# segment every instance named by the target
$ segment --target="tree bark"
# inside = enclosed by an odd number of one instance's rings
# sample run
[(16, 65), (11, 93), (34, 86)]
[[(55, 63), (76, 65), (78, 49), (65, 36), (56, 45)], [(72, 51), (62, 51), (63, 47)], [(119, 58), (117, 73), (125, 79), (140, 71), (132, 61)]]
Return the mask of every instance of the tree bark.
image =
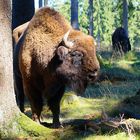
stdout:
[(0, 83), (0, 132), (2, 131), (19, 112), (19, 110), (16, 104), (15, 96), (14, 92), (13, 83), (13, 76), (12, 51), (12, 41), (11, 22), (11, 1), (9, 0), (1, 0), (0, 3), (0, 43)]
[(12, 29), (13, 29), (22, 24), (24, 24), (24, 23), (29, 21), (30, 19), (31, 21), (32, 15), (33, 17), (35, 11), (34, 4), (34, 0), (12, 0), (13, 9), (12, 10)]
[(100, 15), (98, 13), (97, 18), (97, 23), (98, 27), (97, 38), (97, 45), (99, 49), (101, 46), (101, 41), (100, 37), (101, 39), (100, 30), (100, 24), (99, 19), (100, 21)]
[(48, 0), (44, 0), (44, 6), (48, 5)]
[(89, 19), (89, 35), (93, 36), (93, 0), (89, 0), (89, 9), (88, 13)]
[(43, 4), (42, 0), (39, 0), (39, 8), (43, 6)]
[(123, 0), (123, 26), (126, 31), (128, 37), (128, 5), (127, 0)]
[(78, 0), (71, 0), (71, 24), (74, 29), (79, 29), (78, 15)]

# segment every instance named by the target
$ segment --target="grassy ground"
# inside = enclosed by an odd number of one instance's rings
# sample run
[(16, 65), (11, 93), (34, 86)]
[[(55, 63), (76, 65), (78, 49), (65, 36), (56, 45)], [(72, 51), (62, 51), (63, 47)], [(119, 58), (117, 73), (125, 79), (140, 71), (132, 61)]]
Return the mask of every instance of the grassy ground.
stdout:
[[(107, 114), (107, 118), (120, 118), (124, 113), (124, 118), (136, 117), (140, 117), (140, 108), (139, 110), (140, 102), (140, 95), (135, 96), (137, 92), (140, 88), (140, 54), (135, 52), (131, 52), (127, 54), (124, 58), (115, 60), (116, 59), (112, 58), (109, 52), (101, 52), (99, 57), (101, 64), (101, 75), (98, 82), (93, 85), (89, 85), (85, 93), (82, 97), (75, 96), (72, 92), (67, 92), (63, 98), (61, 104), (61, 113), (60, 117), (64, 127), (63, 129), (53, 130), (54, 129), (49, 129), (54, 137), (54, 139), (63, 140), (67, 139), (72, 140), (140, 140), (140, 136), (138, 132), (133, 133), (129, 132), (125, 125), (120, 128), (116, 128), (110, 127), (109, 129), (107, 125), (101, 122)], [(45, 106), (43, 111), (44, 121), (51, 122), (52, 118), (51, 114), (48, 110), (47, 106)], [(28, 139), (49, 139), (50, 137), (43, 135), (39, 134), (33, 137), (29, 134)], [(30, 117), (31, 112), (29, 107), (27, 104), (26, 109), (26, 114)], [(33, 127), (41, 131), (45, 131), (44, 128), (40, 130), (37, 125)], [(25, 137), (23, 135), (22, 139)]]

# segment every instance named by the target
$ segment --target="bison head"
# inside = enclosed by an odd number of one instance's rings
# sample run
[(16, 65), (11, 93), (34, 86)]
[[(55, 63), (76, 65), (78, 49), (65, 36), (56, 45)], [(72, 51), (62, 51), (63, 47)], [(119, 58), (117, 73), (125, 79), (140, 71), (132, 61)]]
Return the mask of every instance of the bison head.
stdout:
[(81, 32), (81, 31), (80, 31), (73, 30), (69, 31), (64, 35), (63, 40), (60, 46), (58, 47), (57, 52), (58, 55), (60, 60), (61, 60), (61, 63), (57, 69), (57, 73), (64, 76), (67, 81), (67, 84), (75, 91), (80, 94), (81, 93), (83, 93), (88, 83), (94, 82), (97, 78), (99, 69), (99, 63), (96, 56), (95, 43), (92, 37)]

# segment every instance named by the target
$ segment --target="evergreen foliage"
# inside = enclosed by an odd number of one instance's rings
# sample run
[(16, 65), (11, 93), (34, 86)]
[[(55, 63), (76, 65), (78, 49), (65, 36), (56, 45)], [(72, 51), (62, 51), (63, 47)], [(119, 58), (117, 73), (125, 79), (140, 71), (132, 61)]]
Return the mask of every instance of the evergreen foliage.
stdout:
[[(123, 25), (123, 19), (122, 21), (123, 13), (123, 4), (122, 0), (103, 0), (105, 1), (99, 0), (93, 0), (93, 16), (94, 22), (93, 20), (94, 30), (94, 36), (96, 40), (96, 41), (100, 41), (101, 47), (109, 47), (111, 44), (111, 36), (115, 29)], [(128, 0), (128, 28), (129, 36), (131, 43), (132, 47), (139, 47), (140, 39), (140, 17), (139, 19), (140, 11), (140, 0)], [(89, 5), (88, 4), (88, 0), (79, 0), (79, 21), (80, 29), (86, 33), (88, 33), (89, 22), (88, 17), (88, 9)], [(70, 0), (58, 0), (57, 2), (53, 0), (52, 0), (50, 4), (50, 5), (56, 9), (61, 13), (69, 20), (70, 20)]]

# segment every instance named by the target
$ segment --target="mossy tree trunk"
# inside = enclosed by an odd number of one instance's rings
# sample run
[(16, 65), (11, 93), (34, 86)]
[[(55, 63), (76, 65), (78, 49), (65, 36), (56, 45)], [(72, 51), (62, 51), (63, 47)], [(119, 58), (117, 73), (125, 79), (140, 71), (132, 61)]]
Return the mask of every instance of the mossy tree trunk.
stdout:
[(6, 130), (5, 130), (9, 124), (15, 117), (20, 112), (16, 104), (15, 96), (14, 92), (13, 83), (13, 76), (12, 51), (12, 46), (11, 21), (11, 1), (9, 0), (1, 0), (0, 3), (0, 42), (0, 140), (1, 138), (1, 132), (3, 135)]

